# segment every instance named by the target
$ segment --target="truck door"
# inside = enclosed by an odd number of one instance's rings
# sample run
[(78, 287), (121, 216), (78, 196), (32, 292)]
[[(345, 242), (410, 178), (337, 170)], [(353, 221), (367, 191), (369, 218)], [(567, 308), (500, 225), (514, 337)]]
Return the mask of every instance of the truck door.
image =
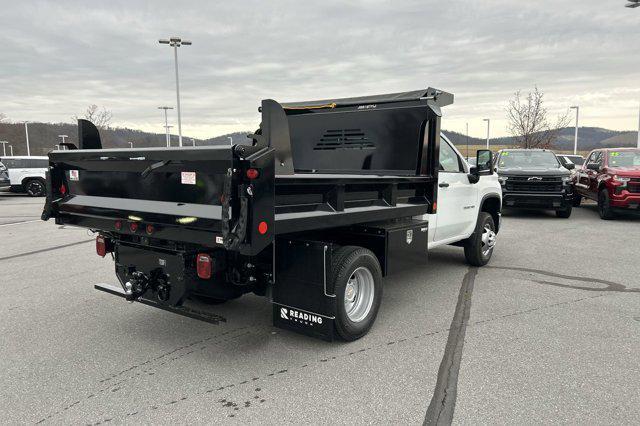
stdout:
[(603, 155), (602, 151), (596, 151), (592, 153), (591, 163), (598, 165), (598, 170), (594, 170), (586, 169), (587, 179), (586, 183), (588, 186), (587, 190), (589, 198), (597, 199), (598, 193), (598, 176), (603, 165)]
[(441, 241), (461, 236), (475, 223), (477, 215), (477, 190), (475, 186), (470, 184), (461, 158), (452, 146), (445, 140), (441, 138), (440, 151), (440, 164), (438, 186), (437, 224), (434, 236), (434, 241)]

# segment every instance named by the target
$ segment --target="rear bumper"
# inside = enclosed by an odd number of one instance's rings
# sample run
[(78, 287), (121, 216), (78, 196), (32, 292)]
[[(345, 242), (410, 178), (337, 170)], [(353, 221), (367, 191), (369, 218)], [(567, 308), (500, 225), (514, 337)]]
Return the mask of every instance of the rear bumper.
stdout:
[(571, 205), (573, 198), (573, 193), (527, 193), (503, 192), (503, 207), (537, 209), (563, 209)]

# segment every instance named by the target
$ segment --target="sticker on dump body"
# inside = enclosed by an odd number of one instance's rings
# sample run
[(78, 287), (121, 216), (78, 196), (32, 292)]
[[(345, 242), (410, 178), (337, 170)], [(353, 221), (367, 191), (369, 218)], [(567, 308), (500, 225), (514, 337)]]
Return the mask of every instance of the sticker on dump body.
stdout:
[(69, 179), (72, 181), (78, 181), (79, 179), (79, 171), (77, 170), (69, 170)]
[(181, 172), (181, 183), (184, 184), (195, 185), (196, 183), (196, 173), (194, 172)]

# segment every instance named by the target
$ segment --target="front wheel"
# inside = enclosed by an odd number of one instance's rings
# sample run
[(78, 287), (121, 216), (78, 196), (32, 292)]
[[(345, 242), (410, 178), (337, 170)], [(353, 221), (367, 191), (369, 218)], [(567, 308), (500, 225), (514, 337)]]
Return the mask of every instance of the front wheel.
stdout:
[(560, 210), (556, 210), (556, 216), (559, 218), (568, 218), (571, 216), (572, 210), (572, 206), (570, 205), (564, 209)]
[(483, 266), (487, 264), (491, 258), (496, 241), (497, 235), (495, 231), (495, 225), (492, 216), (488, 213), (482, 211), (479, 215), (475, 231), (466, 241), (464, 247), (465, 258), (470, 265), (475, 266)]
[(609, 194), (607, 189), (601, 189), (598, 195), (598, 211), (601, 219), (605, 220), (609, 220), (614, 219), (615, 215), (611, 208)]
[(347, 341), (353, 341), (365, 335), (371, 328), (376, 318), (380, 306), (382, 295), (382, 271), (377, 258), (374, 253), (367, 249), (354, 246), (347, 246), (339, 248), (333, 255), (332, 267), (337, 306), (335, 325), (336, 331), (340, 337)]

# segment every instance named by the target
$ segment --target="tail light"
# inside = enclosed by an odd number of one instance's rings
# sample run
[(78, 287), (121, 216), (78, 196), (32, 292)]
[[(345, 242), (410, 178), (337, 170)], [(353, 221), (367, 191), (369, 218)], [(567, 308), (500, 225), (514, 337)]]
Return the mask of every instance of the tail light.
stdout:
[(207, 254), (198, 254), (197, 257), (196, 267), (198, 277), (202, 279), (210, 279), (212, 274), (212, 266), (213, 262), (211, 256)]
[(62, 184), (59, 189), (61, 194), (64, 196), (66, 194), (67, 190), (65, 185), (63, 184)]
[(247, 178), (251, 180), (257, 179), (259, 176), (259, 172), (257, 169), (251, 168), (249, 169), (247, 169), (246, 174)]
[(101, 235), (96, 236), (96, 251), (99, 256), (104, 257), (105, 257), (108, 252), (110, 252), (109, 242), (108, 239)]
[(258, 232), (262, 235), (266, 234), (268, 230), (268, 224), (264, 221), (263, 221), (259, 223), (258, 228)]
[(146, 233), (149, 235), (153, 234), (155, 231), (155, 227), (153, 225), (149, 224), (147, 225), (146, 226)]
[(122, 228), (122, 221), (118, 220), (117, 220), (114, 225), (115, 229), (118, 231), (120, 231)]
[(129, 228), (132, 233), (135, 233), (137, 231), (138, 227), (139, 226), (137, 222), (132, 222), (129, 224)]

